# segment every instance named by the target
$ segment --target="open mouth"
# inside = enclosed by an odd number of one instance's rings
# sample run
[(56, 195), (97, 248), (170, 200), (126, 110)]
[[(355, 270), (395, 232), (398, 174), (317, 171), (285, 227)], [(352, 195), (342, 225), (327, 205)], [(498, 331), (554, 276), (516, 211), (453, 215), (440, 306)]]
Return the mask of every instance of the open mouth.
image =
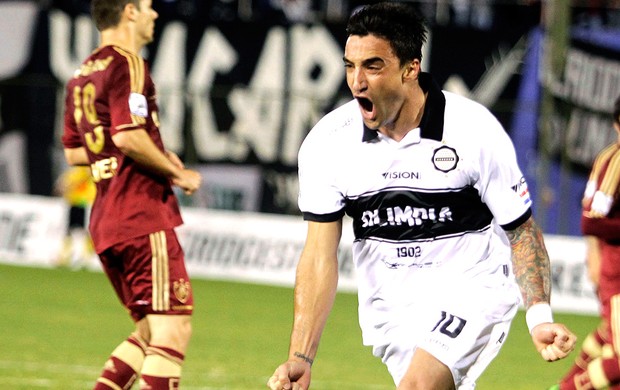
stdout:
[(368, 112), (372, 112), (373, 108), (373, 104), (369, 99), (361, 97), (359, 97), (355, 99), (357, 99), (358, 103), (363, 110)]

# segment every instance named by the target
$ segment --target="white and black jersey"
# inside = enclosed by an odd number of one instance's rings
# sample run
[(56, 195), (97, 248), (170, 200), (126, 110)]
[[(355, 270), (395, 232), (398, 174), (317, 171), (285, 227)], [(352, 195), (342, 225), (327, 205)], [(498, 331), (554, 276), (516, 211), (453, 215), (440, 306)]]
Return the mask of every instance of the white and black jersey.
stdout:
[(422, 300), (444, 300), (472, 306), (489, 305), (489, 302), (462, 302), (476, 298), (464, 292), (470, 287), (482, 283), (507, 290), (505, 299), (516, 305), (519, 298), (514, 282), (508, 275), (510, 267), (510, 249), (500, 226), (506, 229), (516, 228), (530, 216), (530, 199), (526, 183), (518, 166), (513, 144), (497, 119), (483, 106), (466, 98), (441, 90), (427, 73), (420, 75), (420, 86), (428, 94), (421, 124), (398, 142), (364, 126), (357, 102), (353, 100), (326, 115), (308, 134), (299, 152), (300, 208), (306, 221), (335, 221), (347, 214), (352, 218), (354, 231), (353, 256), (356, 265), (360, 303), (360, 320), (366, 344), (376, 345), (383, 328), (407, 315), (400, 310)]

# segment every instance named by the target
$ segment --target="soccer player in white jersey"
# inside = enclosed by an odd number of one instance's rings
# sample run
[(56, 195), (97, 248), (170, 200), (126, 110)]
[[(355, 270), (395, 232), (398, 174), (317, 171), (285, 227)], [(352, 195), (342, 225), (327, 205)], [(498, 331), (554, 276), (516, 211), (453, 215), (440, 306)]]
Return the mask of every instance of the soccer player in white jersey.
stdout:
[(311, 367), (336, 293), (338, 277), (337, 252), (345, 213), (352, 218), (354, 232), (353, 255), (358, 279), (359, 319), (364, 341), (386, 365), (398, 389), (445, 390), (474, 388), (477, 379), (500, 350), (522, 297), (534, 347), (548, 362), (566, 357), (574, 348), (576, 336), (562, 324), (554, 323), (550, 306), (550, 265), (540, 229), (533, 220), (527, 185), (517, 164), (515, 149), (501, 125), (489, 111), (473, 101), (441, 90), (429, 74), (421, 71), (421, 49), (426, 37), (426, 26), (413, 8), (405, 3), (380, 3), (360, 8), (351, 17), (347, 26), (348, 37), (343, 55), (347, 82), (354, 99), (326, 115), (310, 132), (299, 151), (300, 209), (308, 223), (307, 238), (296, 273), (293, 325), (288, 360), (278, 367), (268, 382), (270, 389), (308, 389), (311, 381)]

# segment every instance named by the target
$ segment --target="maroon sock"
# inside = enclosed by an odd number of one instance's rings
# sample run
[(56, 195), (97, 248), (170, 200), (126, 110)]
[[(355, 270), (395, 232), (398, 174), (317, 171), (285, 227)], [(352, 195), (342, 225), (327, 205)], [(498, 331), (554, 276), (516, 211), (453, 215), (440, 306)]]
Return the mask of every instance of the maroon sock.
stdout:
[(102, 372), (93, 390), (125, 389), (130, 389), (138, 377), (138, 372), (132, 367), (141, 367), (145, 354), (146, 344), (142, 342), (132, 335), (115, 349), (110, 357), (105, 364)]
[[(560, 385), (560, 390), (582, 390), (605, 389), (612, 385), (616, 385), (620, 383), (620, 361), (618, 355), (614, 355), (613, 357), (596, 359), (591, 362), (587, 370), (574, 376), (571, 380), (563, 380)], [(596, 387), (592, 382), (597, 383)], [(598, 377), (592, 377), (592, 375), (596, 375)]]
[(604, 373), (607, 380), (607, 385), (614, 385), (620, 383), (620, 359), (618, 355), (614, 355), (613, 357), (603, 359), (602, 364)]
[(138, 374), (131, 367), (121, 360), (113, 356), (111, 356), (106, 363), (102, 372), (93, 390), (107, 390), (120, 388), (125, 390), (130, 388), (138, 377)]
[(573, 365), (561, 380), (561, 389), (571, 389), (575, 388), (575, 377), (584, 373), (589, 363), (600, 356), (601, 350), (606, 343), (605, 339), (602, 334), (603, 330), (599, 327), (588, 335), (581, 350), (575, 360)]
[(179, 386), (180, 378), (164, 377), (158, 377), (147, 375), (142, 375), (140, 383), (140, 390), (178, 390)]

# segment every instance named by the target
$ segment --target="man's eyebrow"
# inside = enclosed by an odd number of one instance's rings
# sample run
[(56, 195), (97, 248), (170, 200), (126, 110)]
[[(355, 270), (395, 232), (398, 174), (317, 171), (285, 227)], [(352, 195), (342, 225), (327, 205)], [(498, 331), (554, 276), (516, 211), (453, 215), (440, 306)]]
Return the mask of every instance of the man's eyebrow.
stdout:
[[(380, 57), (372, 57), (362, 61), (362, 65), (366, 66), (373, 63), (379, 62), (383, 63), (385, 61)], [(351, 63), (353, 62), (347, 59), (347, 58), (343, 56), (343, 62), (346, 63)]]
[(372, 57), (367, 59), (366, 59), (363, 61), (362, 62), (363, 65), (368, 65), (374, 63), (380, 62), (382, 63), (385, 61), (380, 57)]

